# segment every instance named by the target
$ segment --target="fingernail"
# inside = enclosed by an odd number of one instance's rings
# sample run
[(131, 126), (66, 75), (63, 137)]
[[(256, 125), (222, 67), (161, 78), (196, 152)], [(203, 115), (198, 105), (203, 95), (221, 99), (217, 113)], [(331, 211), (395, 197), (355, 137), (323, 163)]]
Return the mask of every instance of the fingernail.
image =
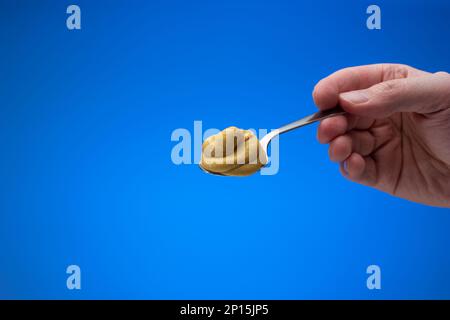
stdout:
[(365, 91), (364, 90), (361, 90), (357, 91), (353, 91), (342, 93), (340, 94), (340, 98), (354, 104), (358, 104), (363, 103), (368, 101), (369, 99)]
[(348, 174), (348, 161), (344, 161), (342, 164), (343, 171), (344, 171), (347, 176)]

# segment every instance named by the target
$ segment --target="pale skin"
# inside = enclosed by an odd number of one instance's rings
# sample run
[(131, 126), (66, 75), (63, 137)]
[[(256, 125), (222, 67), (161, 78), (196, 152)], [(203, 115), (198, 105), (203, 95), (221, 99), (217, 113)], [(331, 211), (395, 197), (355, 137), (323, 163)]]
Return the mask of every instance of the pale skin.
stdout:
[(316, 104), (322, 111), (340, 104), (349, 114), (323, 120), (318, 127), (318, 141), (329, 145), (329, 156), (332, 161), (340, 163), (340, 171), (344, 176), (352, 181), (375, 188), (395, 196), (427, 205), (450, 208), (450, 75), (445, 72), (429, 73), (409, 66), (396, 64), (376, 64), (342, 69), (321, 80), (314, 89), (313, 97)]

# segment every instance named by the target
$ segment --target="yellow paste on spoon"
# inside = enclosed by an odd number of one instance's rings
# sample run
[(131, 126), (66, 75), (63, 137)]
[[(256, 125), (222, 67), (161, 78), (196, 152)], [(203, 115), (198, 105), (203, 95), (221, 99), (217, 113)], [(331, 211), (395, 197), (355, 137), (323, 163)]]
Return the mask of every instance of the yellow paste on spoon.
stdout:
[(205, 140), (202, 147), (202, 157), (199, 165), (205, 171), (214, 174), (229, 176), (248, 176), (260, 170), (267, 162), (267, 156), (265, 151), (261, 146), (257, 138), (251, 131), (239, 129), (235, 127), (229, 127), (217, 134), (212, 136)]

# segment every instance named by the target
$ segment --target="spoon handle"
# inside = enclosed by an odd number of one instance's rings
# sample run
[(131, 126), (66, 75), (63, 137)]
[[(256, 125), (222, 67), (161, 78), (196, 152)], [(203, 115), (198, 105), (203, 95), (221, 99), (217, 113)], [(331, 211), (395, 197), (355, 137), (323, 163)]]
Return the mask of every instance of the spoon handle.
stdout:
[(286, 125), (276, 130), (273, 130), (262, 138), (260, 142), (263, 148), (267, 151), (267, 148), (270, 142), (274, 137), (278, 135), (295, 129), (333, 116), (347, 114), (339, 105), (331, 109), (320, 111), (305, 117), (301, 119)]
[(334, 108), (317, 112), (301, 119), (286, 125), (278, 129), (278, 134), (284, 133), (303, 126), (325, 119), (332, 116), (341, 115), (347, 113), (339, 106), (334, 107)]

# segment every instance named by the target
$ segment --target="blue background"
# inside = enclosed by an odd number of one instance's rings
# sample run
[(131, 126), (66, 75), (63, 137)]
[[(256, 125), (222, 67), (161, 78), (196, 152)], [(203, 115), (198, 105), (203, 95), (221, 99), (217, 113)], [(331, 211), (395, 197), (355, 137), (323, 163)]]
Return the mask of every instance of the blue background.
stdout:
[[(273, 128), (315, 111), (311, 96), (312, 87), (321, 78), (342, 67), (379, 62), (400, 62), (430, 71), (450, 70), (450, 3), (446, 1), (375, 1), (382, 9), (382, 31), (371, 31), (366, 28), (366, 1), (296, 1), (278, 0), (176, 1), (75, 1), (82, 9), (82, 31), (69, 31), (66, 27), (68, 1), (0, 1), (0, 298), (249, 299), (358, 298), (450, 298), (450, 211), (411, 203), (345, 180), (327, 157), (327, 147), (315, 142), (316, 125), (284, 135), (280, 140), (280, 172), (273, 176), (254, 176), (243, 179), (217, 177), (203, 174), (196, 165), (175, 166), (171, 160), (171, 132), (178, 127), (193, 130), (193, 120), (202, 120), (204, 128), (222, 128), (232, 125), (245, 128)], [(382, 268), (382, 289), (371, 291), (366, 288), (366, 266), (377, 263)], [(82, 290), (66, 289), (66, 266), (77, 263), (82, 269)]]

